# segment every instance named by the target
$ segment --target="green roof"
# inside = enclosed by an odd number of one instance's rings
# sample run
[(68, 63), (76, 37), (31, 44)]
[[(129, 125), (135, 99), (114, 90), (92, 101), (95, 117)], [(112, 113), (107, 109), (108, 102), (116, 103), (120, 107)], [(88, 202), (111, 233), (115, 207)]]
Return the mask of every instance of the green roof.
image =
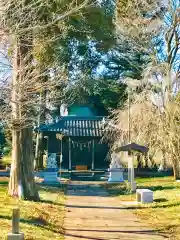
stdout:
[(69, 107), (68, 110), (68, 116), (72, 116), (87, 117), (91, 117), (95, 116), (94, 112), (91, 107), (84, 105), (73, 105)]
[(41, 125), (39, 129), (39, 131), (44, 132), (57, 132), (61, 133), (65, 136), (75, 136), (98, 137), (102, 137), (104, 133), (104, 128), (103, 117), (85, 117), (67, 116), (63, 116), (65, 117), (61, 117), (58, 122), (51, 124), (45, 125)]

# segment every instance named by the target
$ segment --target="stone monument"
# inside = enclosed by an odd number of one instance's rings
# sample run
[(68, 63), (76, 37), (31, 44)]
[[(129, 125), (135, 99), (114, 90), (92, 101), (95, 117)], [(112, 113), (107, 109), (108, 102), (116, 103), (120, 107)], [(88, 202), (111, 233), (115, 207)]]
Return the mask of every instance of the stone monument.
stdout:
[(121, 163), (120, 165), (120, 160), (119, 156), (115, 153), (113, 153), (111, 157), (112, 160), (111, 161), (110, 168), (108, 169), (109, 173), (109, 177), (108, 182), (124, 182), (123, 173), (124, 168), (123, 170)]
[(48, 156), (47, 160), (47, 164), (46, 169), (44, 173), (44, 183), (58, 183), (57, 175), (58, 169), (56, 159), (56, 153), (49, 153)]
[(47, 164), (46, 168), (49, 169), (57, 169), (56, 154), (57, 153), (49, 153), (48, 155)]

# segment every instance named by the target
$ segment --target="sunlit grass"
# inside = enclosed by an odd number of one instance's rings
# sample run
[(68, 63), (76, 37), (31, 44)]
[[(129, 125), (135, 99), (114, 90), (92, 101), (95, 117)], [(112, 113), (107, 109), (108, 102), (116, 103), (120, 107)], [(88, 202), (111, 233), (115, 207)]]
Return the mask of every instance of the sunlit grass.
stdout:
[(12, 160), (12, 156), (10, 155), (6, 156), (3, 156), (2, 160), (1, 160), (4, 165), (5, 166), (11, 164)]
[[(180, 239), (180, 183), (175, 182), (172, 177), (163, 177), (161, 178), (137, 178), (136, 180), (138, 188), (147, 188), (152, 190), (154, 195), (154, 203), (152, 204), (138, 205), (137, 207), (133, 206), (134, 209), (130, 209), (127, 211), (131, 211), (138, 215), (142, 220), (147, 222), (148, 225), (150, 225), (159, 231), (161, 231), (169, 234), (170, 239)], [(118, 197), (122, 201), (134, 201), (136, 198), (135, 194), (131, 194), (127, 190), (125, 185), (108, 185), (107, 188), (110, 194)]]
[(7, 182), (5, 182), (5, 178), (2, 179), (4, 180), (0, 182), (0, 224), (1, 228), (0, 239), (6, 239), (6, 235), (11, 229), (11, 220), (12, 208), (19, 206), (21, 215), (20, 226), (22, 232), (24, 232), (26, 240), (42, 240), (59, 239), (59, 240), (63, 239), (63, 231), (62, 227), (64, 215), (64, 189), (60, 188), (39, 187), (39, 191), (41, 198), (41, 202), (20, 201), (7, 196)]

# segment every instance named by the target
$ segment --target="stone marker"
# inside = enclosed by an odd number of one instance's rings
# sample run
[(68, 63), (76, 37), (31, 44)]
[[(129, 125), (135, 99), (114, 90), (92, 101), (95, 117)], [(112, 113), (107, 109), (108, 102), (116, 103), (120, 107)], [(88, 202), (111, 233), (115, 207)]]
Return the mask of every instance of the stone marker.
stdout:
[(12, 233), (8, 233), (7, 238), (7, 240), (24, 240), (24, 234), (19, 232), (19, 226), (20, 212), (19, 208), (14, 208), (12, 212)]
[(153, 203), (153, 191), (152, 191), (148, 189), (138, 189), (137, 188), (136, 193), (137, 202), (144, 203)]

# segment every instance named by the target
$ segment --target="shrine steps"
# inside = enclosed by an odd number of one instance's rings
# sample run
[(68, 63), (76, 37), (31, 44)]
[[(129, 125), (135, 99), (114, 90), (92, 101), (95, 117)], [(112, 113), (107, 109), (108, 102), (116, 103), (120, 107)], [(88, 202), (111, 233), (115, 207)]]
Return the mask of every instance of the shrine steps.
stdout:
[(105, 172), (101, 171), (102, 172), (71, 172), (70, 179), (76, 181), (101, 181), (101, 178), (106, 176)]
[(79, 172), (71, 172), (71, 177), (70, 175), (71, 180), (78, 181), (90, 181), (94, 180), (94, 173), (90, 172), (81, 172), (83, 173)]

